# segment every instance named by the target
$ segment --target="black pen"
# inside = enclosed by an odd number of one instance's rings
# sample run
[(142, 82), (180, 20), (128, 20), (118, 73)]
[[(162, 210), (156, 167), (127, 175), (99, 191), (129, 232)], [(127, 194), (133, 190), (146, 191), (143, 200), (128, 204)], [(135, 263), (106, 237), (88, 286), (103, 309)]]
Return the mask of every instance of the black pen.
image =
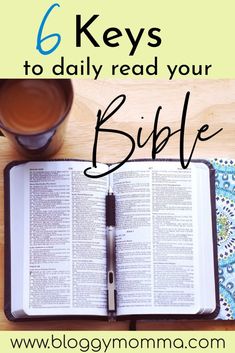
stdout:
[(107, 263), (107, 301), (108, 313), (111, 319), (116, 312), (116, 267), (115, 244), (115, 229), (116, 225), (115, 216), (115, 196), (110, 187), (108, 193), (106, 196), (106, 229)]

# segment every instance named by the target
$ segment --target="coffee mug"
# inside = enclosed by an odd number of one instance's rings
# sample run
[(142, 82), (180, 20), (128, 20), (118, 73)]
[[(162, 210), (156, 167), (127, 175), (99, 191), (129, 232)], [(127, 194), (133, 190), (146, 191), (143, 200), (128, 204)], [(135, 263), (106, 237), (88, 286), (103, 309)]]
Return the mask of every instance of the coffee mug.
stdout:
[(62, 145), (69, 113), (73, 102), (73, 89), (71, 80), (67, 79), (0, 79), (0, 128), (2, 132), (14, 145), (17, 149), (27, 157), (39, 159), (48, 157), (56, 153)]

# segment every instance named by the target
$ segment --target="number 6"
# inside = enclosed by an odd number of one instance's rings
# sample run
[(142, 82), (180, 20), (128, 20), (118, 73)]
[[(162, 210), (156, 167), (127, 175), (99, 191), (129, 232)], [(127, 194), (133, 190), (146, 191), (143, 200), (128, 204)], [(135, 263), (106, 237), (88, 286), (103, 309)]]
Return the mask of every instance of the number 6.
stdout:
[[(61, 6), (57, 3), (55, 3), (48, 9), (41, 23), (38, 31), (37, 40), (37, 44), (36, 49), (43, 55), (48, 55), (55, 51), (59, 45), (61, 41), (61, 37), (60, 34), (56, 33), (51, 34), (46, 36), (43, 38), (42, 37), (42, 33), (46, 22), (48, 17), (52, 11), (55, 7), (59, 7)], [(48, 50), (44, 50), (42, 47), (42, 43), (47, 40), (54, 37), (58, 39), (52, 48)]]

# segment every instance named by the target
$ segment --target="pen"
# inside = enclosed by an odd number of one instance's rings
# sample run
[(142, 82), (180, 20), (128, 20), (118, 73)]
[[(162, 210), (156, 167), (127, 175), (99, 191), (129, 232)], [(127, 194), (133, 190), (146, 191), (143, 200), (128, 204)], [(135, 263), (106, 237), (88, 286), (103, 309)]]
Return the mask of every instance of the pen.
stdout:
[(107, 263), (107, 301), (108, 313), (111, 318), (116, 312), (116, 270), (115, 241), (115, 229), (116, 225), (115, 216), (115, 196), (110, 187), (108, 193), (106, 196), (106, 229)]

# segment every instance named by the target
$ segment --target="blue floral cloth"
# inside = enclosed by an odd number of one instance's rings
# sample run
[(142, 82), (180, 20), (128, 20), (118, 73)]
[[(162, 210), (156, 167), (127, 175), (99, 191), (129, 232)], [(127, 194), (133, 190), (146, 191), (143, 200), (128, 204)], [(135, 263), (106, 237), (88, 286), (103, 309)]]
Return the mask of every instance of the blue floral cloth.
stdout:
[(235, 320), (235, 160), (214, 159), (211, 162), (215, 169), (216, 197), (217, 232), (218, 248), (219, 276), (220, 306), (220, 311), (217, 319), (228, 320)]

